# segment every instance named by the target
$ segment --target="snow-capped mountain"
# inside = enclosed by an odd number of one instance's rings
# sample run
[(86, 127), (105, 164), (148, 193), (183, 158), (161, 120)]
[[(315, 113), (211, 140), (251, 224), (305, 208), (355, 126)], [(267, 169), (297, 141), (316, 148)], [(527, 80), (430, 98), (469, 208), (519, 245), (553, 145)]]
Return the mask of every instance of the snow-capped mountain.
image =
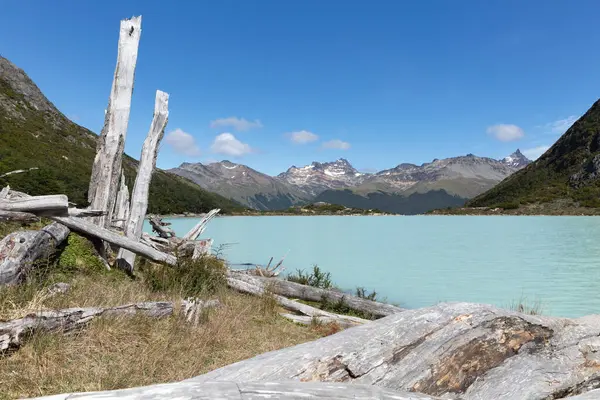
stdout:
[(532, 162), (525, 156), (521, 153), (519, 149), (518, 148), (515, 152), (508, 156), (503, 159), (502, 158), (502, 162), (511, 167), (519, 169), (524, 167), (528, 165), (528, 164)]
[[(365, 208), (377, 202), (376, 208), (392, 212), (402, 212), (406, 209), (420, 211), (430, 208), (461, 204), (466, 200), (482, 193), (530, 162), (518, 149), (511, 155), (500, 160), (468, 154), (464, 156), (441, 159), (419, 165), (405, 163), (373, 174), (361, 173), (344, 158), (331, 162), (315, 162), (302, 167), (291, 166), (287, 171), (274, 177), (259, 172), (244, 165), (225, 161), (208, 164), (194, 164), (186, 163), (169, 171), (187, 178), (205, 188), (235, 200), (247, 206), (261, 210), (286, 208), (294, 205), (318, 200), (332, 202), (352, 207)], [(420, 203), (416, 209), (413, 203)]]
[(319, 163), (321, 162), (314, 162), (309, 165), (301, 167), (292, 166), (285, 172), (278, 175), (277, 178), (291, 185), (299, 188), (303, 191), (313, 196), (327, 189), (336, 189), (352, 187), (361, 183), (368, 174), (364, 174), (357, 171), (346, 159), (341, 158), (333, 162)]

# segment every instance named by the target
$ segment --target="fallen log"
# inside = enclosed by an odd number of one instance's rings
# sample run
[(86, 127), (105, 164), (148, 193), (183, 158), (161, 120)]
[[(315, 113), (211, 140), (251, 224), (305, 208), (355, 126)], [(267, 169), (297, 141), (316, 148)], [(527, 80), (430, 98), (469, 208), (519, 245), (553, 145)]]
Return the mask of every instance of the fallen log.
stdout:
[[(139, 240), (142, 234), (144, 219), (147, 211), (149, 190), (150, 183), (153, 171), (155, 168), (159, 144), (164, 135), (164, 131), (168, 121), (168, 101), (169, 95), (157, 89), (156, 93), (154, 114), (150, 129), (142, 148), (139, 166), (133, 190), (128, 220), (124, 223), (124, 231), (127, 237), (135, 240)], [(133, 273), (135, 258), (135, 254), (128, 250), (124, 249), (119, 249), (116, 261), (116, 265), (130, 274)]]
[(0, 175), (0, 179), (1, 178), (15, 174), (18, 174), (31, 171), (33, 170), (37, 170), (40, 168), (34, 167), (27, 169), (23, 169), (11, 171)]
[(161, 252), (138, 241), (133, 240), (112, 231), (100, 227), (88, 221), (82, 219), (71, 217), (50, 217), (48, 218), (66, 226), (73, 230), (88, 236), (95, 237), (119, 247), (127, 249), (137, 254), (158, 262), (163, 262), (175, 266), (177, 261), (175, 256)]
[(97, 152), (93, 164), (88, 194), (88, 200), (92, 209), (107, 210), (107, 216), (95, 217), (93, 221), (100, 227), (110, 228), (112, 221), (112, 215), (117, 192), (119, 188), (119, 179), (121, 172), (123, 152), (128, 126), (138, 49), (141, 32), (141, 16), (121, 20), (117, 60), (104, 125), (97, 143)]
[(533, 316), (485, 305), (466, 303), (443, 303), (432, 307), (402, 312), (308, 343), (268, 353), (215, 370), (184, 382), (204, 383), (214, 381), (313, 381), (346, 382), (357, 384), (373, 384), (395, 390), (407, 390), (444, 398), (509, 400), (518, 399), (554, 399), (577, 394), (596, 388), (600, 383), (600, 373), (597, 367), (600, 360), (597, 350), (600, 346), (600, 316), (596, 315), (575, 319)]
[(281, 279), (258, 276), (236, 271), (230, 271), (229, 274), (236, 279), (244, 281), (256, 286), (264, 286), (268, 285), (270, 291), (276, 294), (286, 297), (318, 302), (326, 301), (330, 303), (340, 303), (355, 311), (359, 311), (365, 314), (371, 315), (375, 318), (382, 317), (404, 311), (404, 309), (388, 304), (372, 301), (348, 294), (340, 291), (317, 288)]
[(228, 277), (228, 286), (243, 293), (259, 296), (267, 295), (272, 296), (276, 302), (286, 309), (300, 313), (310, 317), (326, 317), (337, 323), (341, 326), (346, 327), (354, 326), (371, 322), (368, 320), (351, 316), (335, 314), (295, 301), (288, 299), (288, 298), (271, 293), (268, 289), (261, 286), (256, 286), (244, 281)]
[(186, 321), (190, 323), (195, 326), (199, 324), (202, 317), (205, 312), (213, 308), (216, 308), (222, 306), (218, 299), (204, 301), (204, 300), (192, 298), (189, 298), (181, 302), (181, 311)]
[(195, 240), (205, 230), (208, 223), (213, 218), (220, 212), (220, 209), (213, 209), (206, 214), (198, 223), (198, 224), (191, 229), (183, 238), (184, 241)]
[(169, 398), (203, 400), (250, 400), (270, 399), (287, 400), (309, 399), (322, 400), (348, 400), (352, 399), (369, 400), (435, 400), (439, 398), (414, 393), (393, 391), (369, 385), (360, 385), (344, 383), (300, 382), (244, 382), (224, 381), (203, 383), (187, 382), (169, 383), (126, 389), (108, 391), (64, 394), (36, 398), (36, 399), (59, 400), (74, 400), (78, 399), (93, 400), (109, 400), (124, 399), (149, 400), (163, 398)]
[(38, 212), (44, 212), (50, 214), (65, 215), (68, 213), (69, 205), (67, 196), (63, 195), (45, 195), (43, 196), (28, 196), (30, 197), (20, 199), (0, 200), (0, 209), (6, 211), (29, 212), (35, 213)]
[(34, 333), (43, 331), (47, 332), (60, 331), (67, 332), (81, 327), (100, 316), (107, 316), (116, 317), (142, 314), (151, 317), (161, 318), (173, 314), (173, 304), (169, 302), (145, 302), (106, 308), (97, 307), (83, 308), (72, 308), (53, 311), (42, 311), (27, 315), (23, 318), (0, 323), (0, 351), (14, 350), (22, 345), (23, 339)]
[(10, 188), (11, 187), (7, 185), (6, 187), (2, 188), (2, 190), (0, 190), (0, 200), (4, 200), (8, 195)]
[(10, 221), (17, 222), (30, 223), (39, 221), (39, 219), (36, 215), (29, 213), (9, 211), (0, 210), (0, 222), (5, 222)]
[(41, 260), (46, 259), (53, 253), (57, 246), (65, 240), (70, 232), (68, 228), (63, 225), (57, 223), (53, 223), (37, 231), (18, 231), (10, 234), (0, 241), (0, 285), (15, 284), (20, 283), (27, 275), (31, 271), (36, 268)]
[(295, 323), (303, 325), (310, 326), (314, 324), (336, 324), (345, 329), (358, 325), (355, 323), (343, 324), (344, 322), (337, 318), (333, 318), (326, 316), (310, 316), (300, 315), (285, 313), (278, 313), (283, 317)]
[(167, 227), (171, 223), (163, 222), (161, 217), (156, 216), (152, 216), (149, 220), (149, 222), (152, 227), (153, 232), (157, 234), (161, 238), (165, 239), (169, 239), (176, 236), (175, 232), (171, 229)]

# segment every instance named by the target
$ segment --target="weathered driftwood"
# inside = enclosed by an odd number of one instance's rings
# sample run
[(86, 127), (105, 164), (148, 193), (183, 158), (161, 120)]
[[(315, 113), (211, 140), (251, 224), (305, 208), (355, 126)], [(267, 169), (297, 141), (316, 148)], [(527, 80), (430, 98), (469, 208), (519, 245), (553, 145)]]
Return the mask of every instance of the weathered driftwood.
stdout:
[(302, 382), (240, 382), (228, 381), (200, 383), (184, 382), (161, 384), (142, 387), (109, 391), (57, 395), (37, 398), (51, 400), (74, 400), (78, 399), (95, 400), (125, 399), (138, 400), (155, 400), (173, 398), (184, 400), (286, 400), (312, 399), (317, 400), (434, 400), (439, 398), (414, 393), (393, 391), (375, 386), (342, 383)]
[(320, 302), (324, 300), (331, 303), (342, 303), (350, 309), (371, 315), (376, 318), (382, 317), (404, 311), (404, 309), (388, 304), (372, 301), (335, 290), (329, 290), (312, 287), (285, 280), (251, 275), (241, 272), (237, 272), (231, 271), (229, 275), (235, 278), (255, 285), (268, 286), (270, 291), (276, 294), (290, 298), (295, 298), (304, 300)]
[(395, 390), (408, 390), (446, 398), (511, 400), (516, 399), (555, 399), (597, 388), (600, 384), (600, 316), (596, 315), (575, 319), (533, 316), (496, 308), (492, 306), (467, 303), (444, 303), (432, 307), (402, 312), (308, 343), (260, 355), (251, 359), (227, 366), (186, 381), (201, 383), (216, 381), (310, 381), (349, 382), (359, 384), (373, 384)]
[(204, 300), (192, 298), (189, 298), (181, 302), (181, 311), (186, 321), (190, 323), (195, 326), (199, 324), (200, 320), (207, 310), (214, 308), (220, 307), (221, 303), (217, 299), (211, 300)]
[(0, 200), (5, 200), (3, 199), (7, 198), (10, 188), (10, 187), (8, 184), (7, 186), (1, 189), (0, 192)]
[(69, 233), (69, 229), (61, 224), (55, 223), (43, 227), (40, 231), (20, 231), (14, 232), (8, 235), (0, 241), (0, 285), (12, 284), (16, 284), (22, 281), (31, 270), (38, 266), (41, 261), (48, 258), (54, 251), (56, 247), (65, 240)]
[(0, 209), (7, 211), (26, 212), (42, 212), (59, 215), (67, 215), (69, 207), (67, 195), (45, 195), (43, 196), (31, 196), (27, 198), (18, 199), (0, 200)]
[(170, 228), (167, 227), (171, 224), (167, 222), (163, 222), (161, 217), (156, 216), (152, 216), (149, 218), (149, 222), (152, 228), (152, 231), (157, 234), (160, 238), (167, 239), (171, 238), (176, 236), (175, 232)]
[(119, 247), (127, 249), (135, 253), (157, 262), (164, 262), (171, 265), (176, 265), (176, 257), (159, 251), (138, 241), (130, 239), (117, 233), (98, 226), (91, 222), (82, 219), (71, 217), (49, 217), (49, 218), (85, 235), (97, 238)]
[(266, 295), (270, 295), (279, 304), (286, 309), (300, 313), (310, 317), (326, 317), (344, 327), (355, 326), (369, 322), (369, 320), (351, 316), (335, 314), (295, 301), (289, 299), (272, 293), (266, 288), (230, 277), (228, 277), (228, 286), (243, 293), (245, 293), (259, 296)]
[(142, 314), (147, 316), (159, 318), (173, 314), (173, 304), (169, 302), (143, 302), (145, 303), (130, 304), (107, 308), (96, 307), (84, 308), (72, 308), (53, 311), (41, 311), (28, 315), (23, 318), (0, 323), (0, 351), (11, 350), (20, 347), (24, 338), (33, 333), (43, 331), (47, 332), (58, 331), (63, 331), (67, 332), (83, 326), (95, 318), (101, 316), (110, 316), (115, 317)]
[(338, 318), (334, 318), (326, 316), (310, 316), (300, 315), (285, 313), (278, 313), (283, 317), (295, 323), (303, 325), (309, 326), (313, 324), (336, 324), (343, 328), (348, 328), (358, 325), (355, 323), (346, 323)]
[(112, 225), (118, 228), (123, 228), (129, 216), (129, 210), (130, 206), (129, 197), (129, 191), (125, 181), (125, 177), (123, 171), (121, 171), (120, 186), (115, 204), (115, 209), (113, 213), (113, 223)]
[(28, 223), (37, 221), (40, 219), (36, 215), (29, 213), (9, 211), (0, 210), (0, 222), (9, 221), (20, 222), (24, 222)]
[(107, 215), (93, 218), (98, 226), (109, 228), (112, 222), (112, 215), (119, 185), (119, 179), (121, 172), (123, 150), (128, 126), (138, 49), (141, 32), (141, 16), (130, 19), (122, 20), (120, 24), (120, 32), (117, 61), (103, 129), (98, 140), (96, 156), (94, 160), (88, 194), (89, 206), (94, 209), (107, 210)]
[(34, 167), (27, 169), (23, 169), (11, 171), (0, 175), (0, 179), (1, 178), (12, 175), (27, 172), (34, 170), (38, 170), (40, 168)]
[[(157, 89), (155, 103), (154, 114), (150, 129), (146, 139), (143, 144), (137, 176), (134, 185), (128, 220), (124, 224), (124, 230), (127, 237), (135, 240), (139, 240), (142, 234), (143, 224), (147, 209), (150, 183), (153, 171), (155, 168), (158, 151), (158, 147), (164, 135), (164, 131), (168, 121), (168, 101), (169, 95)], [(119, 267), (131, 274), (133, 271), (135, 259), (135, 254), (125, 249), (119, 249), (116, 262)]]
[(205, 229), (208, 223), (213, 218), (220, 212), (220, 209), (213, 209), (206, 214), (198, 223), (198, 224), (191, 229), (183, 238), (184, 241), (193, 240), (197, 239), (202, 233)]

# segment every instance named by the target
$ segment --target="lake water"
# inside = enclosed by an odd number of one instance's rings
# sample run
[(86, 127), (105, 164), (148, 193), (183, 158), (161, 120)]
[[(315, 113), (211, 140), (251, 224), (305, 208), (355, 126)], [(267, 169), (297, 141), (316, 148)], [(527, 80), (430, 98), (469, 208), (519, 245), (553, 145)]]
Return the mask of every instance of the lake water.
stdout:
[[(358, 286), (377, 291), (378, 296), (408, 308), (428, 306), (443, 301), (463, 301), (488, 303), (506, 307), (523, 298), (529, 303), (541, 302), (544, 314), (573, 317), (600, 312), (600, 217), (421, 216), (359, 217), (287, 217), (219, 217), (210, 222), (202, 237), (215, 239), (215, 247), (228, 242), (223, 254), (230, 263), (251, 263), (266, 264), (272, 255), (277, 262), (285, 254), (286, 272), (293, 272), (298, 268), (309, 270), (314, 263), (331, 273), (333, 282), (342, 288), (351, 290)], [(183, 235), (199, 220), (194, 218), (169, 219), (178, 235)], [(145, 231), (151, 232), (150, 226), (145, 225)]]

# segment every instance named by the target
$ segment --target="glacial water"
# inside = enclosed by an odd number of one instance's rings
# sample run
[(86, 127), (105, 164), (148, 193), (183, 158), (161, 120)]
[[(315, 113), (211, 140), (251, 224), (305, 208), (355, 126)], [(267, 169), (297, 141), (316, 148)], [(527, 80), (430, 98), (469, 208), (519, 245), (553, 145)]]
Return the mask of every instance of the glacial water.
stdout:
[[(600, 217), (421, 216), (407, 217), (341, 217), (320, 216), (316, 217), (222, 217), (212, 220), (202, 237), (215, 239), (215, 246), (224, 245), (223, 256), (231, 263), (249, 263), (266, 264), (272, 255), (276, 260), (287, 254), (284, 264), (288, 273), (299, 269), (310, 269), (314, 263), (330, 273), (337, 286), (351, 290), (358, 286), (377, 291), (379, 297), (408, 308), (424, 307), (445, 301), (462, 301), (488, 303), (506, 307), (523, 298), (528, 303), (541, 302), (544, 314), (571, 317), (600, 313)], [(169, 220), (174, 230), (181, 236), (197, 222), (198, 218), (179, 218)], [(152, 229), (146, 223), (145, 232)]]

